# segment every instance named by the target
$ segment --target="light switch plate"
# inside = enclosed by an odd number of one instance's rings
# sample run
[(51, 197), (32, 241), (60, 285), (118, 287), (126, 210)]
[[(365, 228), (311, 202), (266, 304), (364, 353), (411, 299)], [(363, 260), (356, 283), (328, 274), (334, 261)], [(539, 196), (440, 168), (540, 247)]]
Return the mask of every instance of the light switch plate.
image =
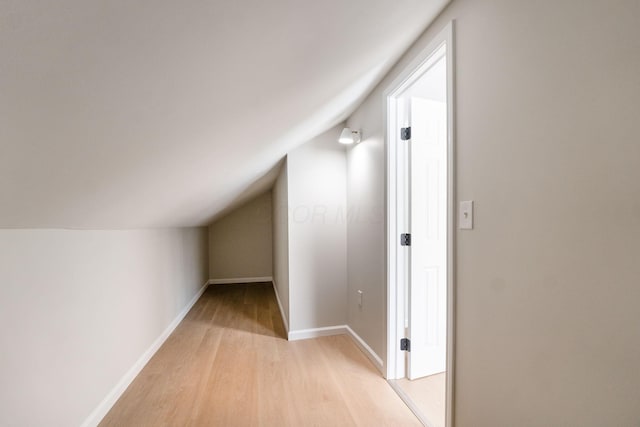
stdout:
[(459, 221), (458, 221), (460, 229), (473, 229), (473, 201), (461, 201), (459, 209)]

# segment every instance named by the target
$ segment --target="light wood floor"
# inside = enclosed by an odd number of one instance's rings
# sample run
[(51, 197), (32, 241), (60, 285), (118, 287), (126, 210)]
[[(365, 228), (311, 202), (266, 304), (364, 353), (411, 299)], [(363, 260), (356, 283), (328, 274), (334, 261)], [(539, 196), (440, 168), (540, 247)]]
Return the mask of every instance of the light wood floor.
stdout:
[(400, 386), (427, 419), (433, 427), (445, 427), (445, 421), (446, 378), (446, 373), (442, 373), (414, 380), (402, 379), (396, 380), (396, 384)]
[(291, 342), (287, 341), (271, 284), (246, 285), (216, 285), (209, 288), (103, 420), (100, 426), (376, 426), (420, 426), (419, 422), (390, 387), (375, 368), (346, 335)]

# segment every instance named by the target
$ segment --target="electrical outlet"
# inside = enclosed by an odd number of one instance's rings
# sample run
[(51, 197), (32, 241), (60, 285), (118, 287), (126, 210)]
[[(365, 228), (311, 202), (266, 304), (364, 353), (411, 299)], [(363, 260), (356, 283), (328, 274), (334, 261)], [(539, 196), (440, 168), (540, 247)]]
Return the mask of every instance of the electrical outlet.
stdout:
[(363, 302), (363, 291), (361, 290), (359, 290), (357, 291), (358, 295), (358, 305), (361, 309), (362, 308)]

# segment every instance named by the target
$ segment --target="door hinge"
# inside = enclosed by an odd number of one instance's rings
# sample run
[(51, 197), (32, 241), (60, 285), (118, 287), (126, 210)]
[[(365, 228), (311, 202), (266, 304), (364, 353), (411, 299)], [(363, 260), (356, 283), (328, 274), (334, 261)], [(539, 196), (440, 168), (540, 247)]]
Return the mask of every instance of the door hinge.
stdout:
[(400, 341), (400, 350), (403, 351), (411, 351), (410, 348), (410, 340), (407, 338), (402, 338)]
[(411, 244), (411, 234), (407, 233), (403, 233), (400, 237), (400, 242), (401, 246), (410, 246)]
[(401, 134), (400, 132), (401, 138), (402, 141), (411, 139), (411, 127), (404, 127), (406, 128), (401, 128)]

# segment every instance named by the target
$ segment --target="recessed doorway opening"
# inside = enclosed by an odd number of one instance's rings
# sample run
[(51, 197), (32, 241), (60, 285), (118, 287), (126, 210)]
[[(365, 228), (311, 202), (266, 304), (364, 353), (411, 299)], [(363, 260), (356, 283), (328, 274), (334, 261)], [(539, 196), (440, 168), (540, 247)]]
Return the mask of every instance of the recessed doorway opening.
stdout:
[(388, 329), (387, 378), (392, 386), (426, 426), (433, 427), (452, 426), (453, 408), (453, 283), (454, 202), (453, 107), (453, 24), (450, 23), (392, 85), (385, 93), (387, 108), (387, 196)]

